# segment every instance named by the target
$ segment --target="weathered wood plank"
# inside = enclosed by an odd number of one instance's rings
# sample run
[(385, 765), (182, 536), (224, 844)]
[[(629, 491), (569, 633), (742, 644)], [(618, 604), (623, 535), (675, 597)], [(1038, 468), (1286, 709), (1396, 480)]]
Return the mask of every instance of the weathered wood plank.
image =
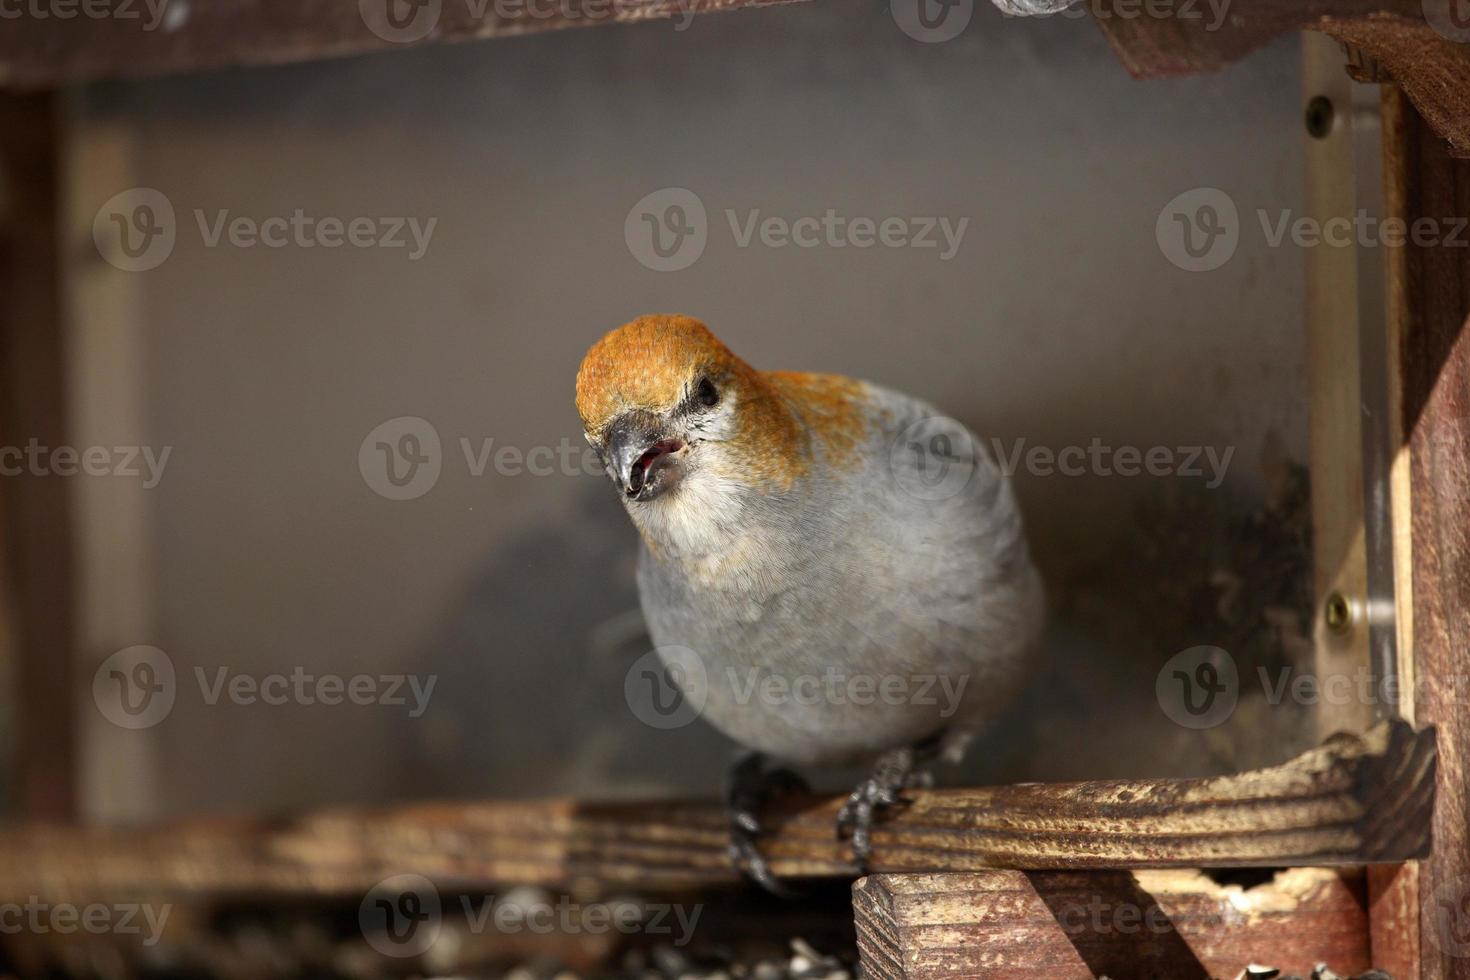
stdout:
[(14, 625), (8, 638), (14, 651), (15, 743), (11, 754), (18, 771), (17, 799), (21, 812), (33, 818), (64, 819), (74, 814), (76, 784), (74, 655), (75, 651), (72, 515), (66, 480), (33, 471), (14, 456), (33, 441), (43, 447), (68, 445), (61, 222), (61, 149), (59, 100), (55, 95), (0, 95), (0, 200), (9, 205), (0, 212), (0, 448), (7, 450), (5, 488), (0, 497), (0, 555), (6, 604)]
[(1096, 977), (1165, 977), (1182, 980), (1237, 977), (1252, 962), (1269, 964), (1286, 974), (1309, 975), (1315, 963), (1325, 962), (1344, 975), (1369, 968), (1367, 920), (1361, 872), (1294, 868), (1250, 889), (1219, 885), (1198, 871), (1021, 872), (1001, 870), (977, 873), (869, 876), (856, 883), (853, 890), (859, 947), (865, 974), (875, 980), (944, 980), (963, 977), (975, 980), (1092, 980)]
[[(724, 812), (711, 803), (592, 804), (552, 801), (418, 805), (379, 811), (339, 810), (282, 821), (203, 821), (129, 830), (76, 830), (39, 826), (0, 834), (0, 896), (60, 894), (88, 896), (133, 892), (298, 893), (360, 893), (388, 875), (411, 871), (455, 887), (477, 887), (516, 882), (557, 885), (584, 878), (659, 888), (733, 881)], [(877, 872), (1045, 869), (1325, 865), (1399, 861), (1427, 853), (1435, 767), (1434, 734), (1387, 722), (1362, 737), (1341, 735), (1283, 766), (1218, 778), (1134, 780), (925, 791), (875, 831), (872, 870)], [(853, 876), (846, 843), (834, 839), (834, 818), (840, 799), (794, 801), (771, 814), (772, 833), (763, 846), (774, 870), (782, 876)]]
[[(1134, 0), (1099, 0), (1095, 19), (1125, 66), (1135, 77), (1167, 77), (1214, 71), (1236, 61), (1267, 42), (1289, 31), (1317, 30), (1364, 51), (1394, 79), (1436, 132), (1449, 141), (1457, 155), (1470, 155), (1470, 50), (1455, 33), (1448, 21), (1437, 31), (1426, 19), (1426, 11), (1448, 19), (1456, 0), (1232, 0), (1220, 21), (1191, 5), (1192, 15), (1140, 16)], [(1165, 11), (1183, 12), (1183, 3), (1164, 6)]]
[(1421, 941), (1418, 894), (1418, 862), (1409, 862), (1402, 865), (1379, 865), (1367, 869), (1372, 960), (1375, 966), (1397, 980), (1417, 980), (1421, 977), (1420, 960)]
[[(794, 2), (798, 0), (28, 0), (16, 9), (49, 11), (47, 16), (24, 15), (0, 20), (0, 87), (48, 87), (94, 79), (139, 77), (235, 66), (277, 64), (396, 49), (412, 45), (507, 37), (572, 27), (675, 18), (678, 26), (695, 14)], [(63, 19), (54, 12), (68, 6), (73, 14)]]
[[(1428, 980), (1470, 977), (1470, 787), (1465, 760), (1470, 750), (1470, 673), (1464, 656), (1470, 637), (1470, 385), (1470, 251), (1459, 241), (1429, 247), (1409, 242), (1390, 266), (1390, 297), (1398, 329), (1402, 370), (1402, 418), (1408, 445), (1412, 635), (1414, 639), (1414, 719), (1440, 727), (1444, 754), (1434, 818), (1435, 853), (1418, 868), (1419, 975)], [(1445, 235), (1470, 216), (1470, 162), (1452, 159), (1447, 147), (1408, 105), (1389, 113), (1387, 181), (1400, 214), (1411, 221), (1428, 220)]]

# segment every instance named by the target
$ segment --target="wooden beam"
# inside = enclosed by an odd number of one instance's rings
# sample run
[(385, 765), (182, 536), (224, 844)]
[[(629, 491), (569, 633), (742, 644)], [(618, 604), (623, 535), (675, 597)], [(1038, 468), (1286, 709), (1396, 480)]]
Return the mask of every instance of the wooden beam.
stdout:
[[(514, 882), (555, 886), (586, 879), (647, 888), (732, 882), (725, 813), (709, 803), (595, 804), (551, 801), (417, 805), (385, 810), (341, 810), (276, 821), (200, 821), (138, 829), (71, 830), (39, 826), (0, 834), (0, 897), (63, 894), (77, 899), (135, 893), (360, 894), (385, 877), (411, 870), (451, 887), (474, 888)], [(1435, 768), (1434, 734), (1387, 722), (1362, 737), (1342, 735), (1282, 766), (1227, 777), (1112, 781), (915, 792), (912, 802), (875, 830), (872, 869), (877, 872), (978, 870), (997, 867), (1032, 869), (1326, 865), (1400, 861), (1429, 852), (1427, 826)], [(778, 875), (854, 877), (846, 843), (834, 839), (834, 819), (841, 799), (794, 801), (770, 814), (772, 832), (762, 847)]]
[(1319, 31), (1362, 50), (1392, 77), (1437, 133), (1448, 140), (1457, 155), (1470, 155), (1470, 51), (1461, 39), (1442, 35), (1426, 21), (1426, 11), (1453, 10), (1455, 0), (1230, 0), (1218, 21), (1200, 5), (1190, 5), (1187, 17), (1184, 3), (1164, 4), (1164, 11), (1177, 11), (1178, 16), (1140, 15), (1136, 0), (1096, 0), (1095, 19), (1129, 73), (1141, 78), (1171, 77), (1220, 70), (1284, 33), (1305, 30)]
[(32, 443), (46, 448), (68, 444), (63, 315), (59, 98), (53, 95), (0, 95), (0, 178), (8, 207), (0, 228), (0, 447), (11, 451), (6, 460), (5, 493), (0, 496), (0, 549), (8, 608), (15, 622), (9, 639), (14, 650), (15, 743), (11, 751), (19, 776), (17, 791), (22, 812), (37, 818), (64, 819), (74, 815), (76, 788), (73, 577), (71, 512), (65, 480), (35, 472), (12, 455)]
[(280, 64), (401, 48), (421, 44), (462, 42), (600, 24), (675, 18), (673, 29), (683, 29), (692, 15), (797, 1), (793, 0), (206, 0), (67, 0), (74, 14), (66, 19), (53, 14), (61, 0), (26, 0), (25, 12), (35, 8), (51, 13), (0, 20), (0, 87), (48, 87), (96, 79), (149, 76), (246, 65)]
[[(1406, 882), (1417, 885), (1417, 911), (1385, 889), (1386, 910), (1418, 917), (1419, 976), (1428, 980), (1470, 977), (1470, 818), (1470, 785), (1466, 769), (1470, 746), (1470, 668), (1464, 656), (1470, 642), (1470, 406), (1470, 248), (1464, 247), (1464, 223), (1470, 216), (1470, 162), (1451, 158), (1450, 150), (1406, 98), (1399, 98), (1385, 115), (1388, 198), (1407, 222), (1429, 221), (1443, 244), (1406, 244), (1390, 262), (1390, 302), (1401, 367), (1402, 422), (1407, 446), (1410, 591), (1408, 608), (1414, 653), (1412, 680), (1414, 719), (1440, 727), (1444, 754), (1434, 815), (1434, 852)], [(1458, 227), (1458, 245), (1447, 236)]]
[(1315, 964), (1326, 962), (1341, 976), (1364, 971), (1370, 967), (1362, 873), (1313, 868), (1279, 872), (1271, 882), (1248, 888), (1221, 885), (1197, 871), (1025, 872), (1001, 870), (970, 874), (882, 875), (861, 879), (853, 888), (858, 940), (864, 974), (876, 980), (1092, 980), (1096, 977), (1166, 977), (1170, 980), (1203, 980), (1238, 977), (1254, 962), (1300, 976), (1310, 975)]

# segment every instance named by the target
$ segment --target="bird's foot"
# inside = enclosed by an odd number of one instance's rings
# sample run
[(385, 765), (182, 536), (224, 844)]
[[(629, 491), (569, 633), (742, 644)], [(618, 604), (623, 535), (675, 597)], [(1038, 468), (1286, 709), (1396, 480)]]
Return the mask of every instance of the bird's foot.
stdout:
[(903, 792), (907, 789), (932, 786), (932, 774), (917, 768), (929, 753), (918, 747), (905, 747), (887, 752), (880, 756), (871, 774), (854, 789), (839, 811), (836, 822), (838, 839), (850, 836), (854, 864), (865, 870), (872, 851), (871, 830), (877, 818), (890, 809), (905, 802)]
[(758, 840), (763, 830), (760, 815), (763, 808), (772, 798), (810, 791), (800, 776), (788, 769), (766, 770), (764, 757), (758, 753), (749, 753), (741, 758), (731, 770), (726, 795), (726, 804), (730, 823), (731, 843), (729, 852), (732, 863), (768, 892), (783, 897), (794, 897), (795, 893), (775, 876), (758, 847)]

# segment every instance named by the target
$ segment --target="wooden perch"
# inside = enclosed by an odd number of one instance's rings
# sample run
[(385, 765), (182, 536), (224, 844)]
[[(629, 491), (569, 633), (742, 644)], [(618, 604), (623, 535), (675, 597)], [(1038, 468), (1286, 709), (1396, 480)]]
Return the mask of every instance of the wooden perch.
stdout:
[(1238, 977), (1251, 962), (1268, 964), (1288, 975), (1309, 976), (1315, 964), (1325, 962), (1343, 976), (1371, 966), (1362, 873), (1305, 868), (1282, 871), (1272, 881), (1249, 888), (1221, 885), (1197, 871), (1040, 872), (998, 871), (959, 874), (874, 876), (860, 880), (853, 890), (858, 940), (865, 976), (877, 980), (1091, 980), (1095, 977), (1163, 977), (1180, 980)]
[[(342, 810), (277, 821), (192, 821), (143, 829), (79, 830), (39, 826), (0, 834), (0, 900), (29, 895), (112, 896), (122, 893), (359, 894), (389, 875), (415, 871), (449, 888), (484, 888), (511, 882), (558, 886), (586, 880), (651, 888), (691, 886), (731, 881), (724, 812), (711, 803), (586, 804), (552, 801), (416, 805), (380, 811)], [(1282, 766), (1216, 778), (1125, 780), (923, 791), (874, 831), (874, 872), (1336, 865), (1402, 861), (1427, 854), (1435, 772), (1435, 734), (1392, 721), (1361, 737), (1342, 735)], [(852, 876), (847, 845), (833, 837), (838, 799), (793, 801), (768, 815), (772, 833), (762, 843), (774, 870), (781, 876)]]

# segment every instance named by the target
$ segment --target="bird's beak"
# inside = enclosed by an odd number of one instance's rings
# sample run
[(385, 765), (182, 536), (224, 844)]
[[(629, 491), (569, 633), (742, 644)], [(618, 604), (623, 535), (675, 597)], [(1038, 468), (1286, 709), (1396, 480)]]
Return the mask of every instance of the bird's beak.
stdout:
[(641, 411), (628, 411), (618, 417), (610, 427), (607, 438), (606, 463), (609, 475), (629, 500), (648, 501), (661, 494), (677, 483), (681, 474), (675, 455), (684, 448), (684, 442), (669, 435), (662, 420), (652, 413)]

